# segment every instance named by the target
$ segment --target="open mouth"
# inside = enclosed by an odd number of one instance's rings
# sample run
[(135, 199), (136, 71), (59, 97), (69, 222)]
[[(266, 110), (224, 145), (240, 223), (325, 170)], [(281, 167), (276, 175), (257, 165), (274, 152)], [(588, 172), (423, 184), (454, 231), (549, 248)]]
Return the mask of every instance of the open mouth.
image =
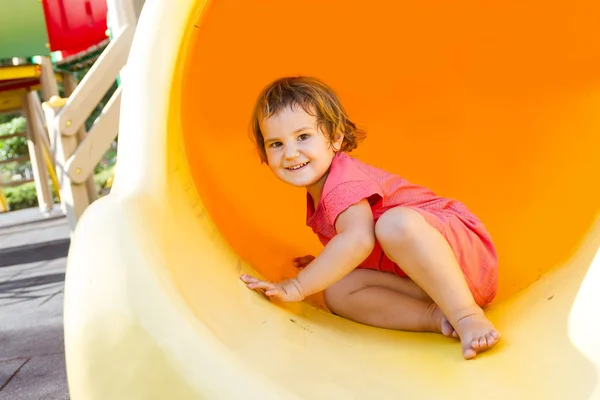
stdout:
[(308, 164), (310, 162), (303, 162), (305, 163), (295, 165), (290, 167), (286, 167), (287, 170), (294, 171), (298, 170), (302, 168)]

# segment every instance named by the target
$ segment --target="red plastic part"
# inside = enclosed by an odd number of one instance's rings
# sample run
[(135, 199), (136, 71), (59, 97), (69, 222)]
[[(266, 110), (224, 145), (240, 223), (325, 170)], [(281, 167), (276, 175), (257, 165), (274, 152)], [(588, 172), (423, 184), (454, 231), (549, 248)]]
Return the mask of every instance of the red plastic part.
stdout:
[(107, 9), (106, 0), (43, 0), (43, 5), (51, 51), (62, 51), (64, 56), (82, 51), (106, 39), (107, 19)]
[(21, 89), (25, 88), (29, 89), (40, 84), (40, 78), (25, 78), (23, 79), (17, 79), (5, 81), (0, 81), (0, 92), (2, 92)]

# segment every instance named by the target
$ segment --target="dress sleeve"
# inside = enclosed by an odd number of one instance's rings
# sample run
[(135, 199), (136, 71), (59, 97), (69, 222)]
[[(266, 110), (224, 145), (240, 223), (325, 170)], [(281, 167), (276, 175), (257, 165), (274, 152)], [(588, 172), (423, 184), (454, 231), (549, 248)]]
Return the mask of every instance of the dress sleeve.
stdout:
[(327, 220), (330, 224), (334, 226), (338, 216), (350, 206), (359, 202), (364, 199), (369, 199), (370, 205), (374, 204), (383, 197), (383, 192), (379, 184), (372, 180), (364, 179), (366, 180), (353, 180), (344, 182), (339, 184), (330, 190), (323, 198), (323, 206)]

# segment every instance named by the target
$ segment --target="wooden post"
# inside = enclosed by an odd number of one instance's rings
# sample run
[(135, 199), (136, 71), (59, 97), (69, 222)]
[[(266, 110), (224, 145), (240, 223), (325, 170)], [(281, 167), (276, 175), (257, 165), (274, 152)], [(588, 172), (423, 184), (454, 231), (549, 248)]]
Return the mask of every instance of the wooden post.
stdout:
[(31, 127), (36, 133), (36, 138), (40, 138), (39, 142), (42, 147), (46, 169), (49, 175), (52, 186), (55, 190), (56, 197), (60, 203), (61, 199), (60, 194), (60, 185), (59, 185), (55, 162), (46, 127), (45, 118), (40, 99), (37, 91), (32, 91), (27, 94), (27, 98), (29, 103), (29, 109), (31, 113), (29, 122)]
[[(74, 78), (72, 74), (68, 73), (62, 73), (63, 83), (65, 93), (65, 97), (69, 97), (74, 91), (77, 85), (77, 83)], [(94, 201), (98, 198), (93, 172), (88, 178), (87, 178), (85, 182), (88, 198), (90, 203)], [(78, 146), (83, 142), (86, 136), (85, 124), (83, 124), (81, 128), (76, 133)]]
[(56, 154), (56, 163), (61, 195), (61, 207), (67, 218), (71, 231), (75, 229), (77, 222), (86, 208), (90, 203), (88, 196), (86, 185), (82, 184), (73, 184), (64, 167), (68, 159), (75, 151), (77, 147), (77, 135), (63, 135), (56, 131), (55, 121), (57, 115), (66, 102), (66, 99), (55, 97), (49, 102), (43, 102), (43, 107), (49, 135)]
[(42, 57), (41, 70), (40, 80), (42, 93), (42, 97), (43, 101), (48, 101), (51, 97), (59, 95), (58, 86), (52, 63), (49, 57), (46, 56)]
[[(45, 133), (38, 130), (32, 122), (35, 110), (32, 109), (27, 94), (22, 96), (22, 111), (27, 121), (27, 130), (28, 148), (36, 189), (39, 207), (42, 213), (49, 215), (54, 207), (53, 197), (50, 189), (48, 173), (44, 156), (40, 135)], [(42, 59), (40, 80), (43, 94), (45, 99), (58, 95), (58, 87), (51, 61), (49, 57), (43, 57)]]
[(39, 207), (40, 211), (45, 214), (49, 215), (54, 207), (54, 203), (49, 184), (49, 179), (43, 152), (43, 145), (39, 136), (40, 132), (37, 131), (32, 123), (32, 119), (34, 116), (30, 103), (27, 98), (27, 95), (23, 95), (22, 102), (22, 110), (27, 122), (27, 130), (28, 148), (35, 184)]

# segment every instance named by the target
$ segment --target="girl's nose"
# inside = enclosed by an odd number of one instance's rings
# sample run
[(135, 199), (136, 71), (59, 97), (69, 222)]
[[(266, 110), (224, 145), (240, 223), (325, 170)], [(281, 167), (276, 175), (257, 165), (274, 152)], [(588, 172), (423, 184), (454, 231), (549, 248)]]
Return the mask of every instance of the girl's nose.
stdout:
[(299, 152), (297, 148), (295, 147), (289, 146), (291, 147), (287, 147), (286, 150), (285, 155), (286, 159), (293, 159), (298, 157), (299, 156)]

